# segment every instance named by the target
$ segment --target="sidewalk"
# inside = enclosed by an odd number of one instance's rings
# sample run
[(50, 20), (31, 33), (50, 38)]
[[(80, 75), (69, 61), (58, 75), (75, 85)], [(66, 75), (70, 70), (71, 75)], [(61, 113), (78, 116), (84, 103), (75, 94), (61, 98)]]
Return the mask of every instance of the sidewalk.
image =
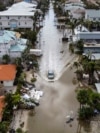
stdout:
[(26, 131), (27, 129), (28, 115), (29, 111), (27, 110), (17, 110), (19, 111), (14, 111), (14, 113), (11, 124), (10, 125), (10, 129), (15, 129), (16, 130), (18, 128), (22, 128), (23, 131)]

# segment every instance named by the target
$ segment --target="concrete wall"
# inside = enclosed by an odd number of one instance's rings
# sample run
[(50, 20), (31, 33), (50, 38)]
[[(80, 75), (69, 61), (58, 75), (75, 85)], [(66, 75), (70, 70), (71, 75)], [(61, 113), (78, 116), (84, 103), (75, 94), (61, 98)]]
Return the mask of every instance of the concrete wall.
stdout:
[(10, 81), (4, 81), (3, 85), (6, 86), (13, 86), (13, 82), (15, 81), (12, 80)]

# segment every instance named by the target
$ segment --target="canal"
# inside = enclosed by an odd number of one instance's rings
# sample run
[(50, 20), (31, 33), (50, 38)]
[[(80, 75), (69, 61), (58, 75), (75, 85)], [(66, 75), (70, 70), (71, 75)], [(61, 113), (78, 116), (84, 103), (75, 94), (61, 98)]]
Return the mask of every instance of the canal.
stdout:
[[(39, 73), (37, 76), (36, 87), (38, 90), (42, 90), (44, 93), (43, 97), (40, 100), (40, 104), (35, 110), (36, 113), (32, 116), (29, 116), (28, 123), (28, 133), (99, 133), (99, 125), (96, 121), (94, 122), (87, 123), (83, 124), (78, 122), (77, 119), (77, 111), (79, 107), (79, 105), (76, 99), (76, 90), (77, 84), (73, 84), (73, 79), (75, 79), (75, 72), (74, 68), (70, 69), (71, 68), (66, 65), (70, 62), (72, 63), (74, 56), (69, 53), (68, 47), (68, 43), (62, 43), (61, 39), (63, 35), (63, 31), (57, 29), (55, 25), (55, 16), (53, 6), (51, 2), (48, 12), (45, 14), (44, 25), (40, 32), (38, 36), (39, 41), (38, 48), (41, 48), (43, 52), (43, 55), (39, 61), (40, 69)], [(54, 71), (56, 75), (56, 81), (54, 82), (48, 82), (47, 79), (47, 71), (50, 70), (54, 70)], [(66, 123), (66, 116), (70, 115), (71, 113), (72, 112), (73, 112), (74, 120), (70, 123)]]

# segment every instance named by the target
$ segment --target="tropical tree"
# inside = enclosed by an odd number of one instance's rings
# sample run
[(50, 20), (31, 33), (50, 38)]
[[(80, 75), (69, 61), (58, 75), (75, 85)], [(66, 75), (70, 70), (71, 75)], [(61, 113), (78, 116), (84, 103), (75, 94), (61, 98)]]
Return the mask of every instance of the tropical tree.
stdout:
[(76, 61), (75, 61), (73, 65), (76, 69), (79, 69), (80, 67), (80, 63)]
[(100, 94), (96, 92), (94, 92), (90, 89), (86, 88), (88, 89), (80, 89), (77, 93), (77, 100), (79, 101), (80, 105), (79, 114), (79, 118), (84, 119), (91, 118), (95, 113), (95, 109), (98, 113), (100, 110)]
[(7, 133), (7, 131), (9, 123), (5, 121), (4, 121), (0, 123), (0, 133)]
[(21, 73), (18, 79), (18, 84), (23, 84), (25, 80), (25, 74), (23, 73)]
[(6, 64), (10, 63), (10, 56), (6, 54), (4, 56), (3, 54), (2, 60), (4, 64)]
[(14, 106), (18, 105), (21, 99), (21, 98), (20, 94), (14, 93), (16, 94), (12, 94), (12, 102), (13, 106), (16, 105)]
[(79, 51), (79, 54), (82, 54), (83, 52), (83, 44), (84, 44), (82, 40), (79, 40), (76, 45), (76, 47)]
[(22, 34), (22, 37), (26, 38), (31, 41), (31, 42), (33, 45), (36, 40), (38, 38), (36, 36), (36, 32), (34, 31), (29, 30), (25, 32)]
[(4, 5), (2, 1), (0, 1), (0, 11), (6, 10), (6, 6)]
[(100, 111), (100, 94), (96, 92), (92, 92), (94, 93), (91, 93), (90, 97), (90, 101), (89, 105), (95, 110), (95, 109), (99, 111)]
[(89, 102), (89, 91), (88, 91), (84, 89), (80, 90), (77, 92), (77, 100), (79, 101), (80, 105), (80, 109)]
[(74, 53), (74, 46), (71, 42), (69, 45), (69, 51), (72, 53)]
[(16, 65), (18, 67), (22, 65), (22, 61), (20, 57), (15, 58), (15, 61), (14, 62)]
[(95, 69), (95, 62), (90, 60), (83, 60), (82, 67), (83, 65), (84, 72), (89, 74), (89, 84), (93, 84), (94, 73)]
[(27, 133), (27, 131), (24, 131), (20, 128), (19, 127), (16, 131), (16, 133)]

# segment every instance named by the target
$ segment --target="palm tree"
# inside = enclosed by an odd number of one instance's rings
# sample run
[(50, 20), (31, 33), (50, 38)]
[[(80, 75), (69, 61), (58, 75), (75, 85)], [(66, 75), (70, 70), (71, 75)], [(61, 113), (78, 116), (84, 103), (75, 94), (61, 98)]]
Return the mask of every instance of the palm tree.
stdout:
[(92, 110), (98, 109), (96, 110), (100, 111), (100, 94), (96, 92), (92, 92), (94, 93), (91, 93), (90, 98), (90, 104), (89, 102), (90, 106), (94, 109)]
[(0, 133), (7, 133), (7, 131), (9, 123), (4, 121), (5, 122), (1, 122), (0, 125)]
[(80, 105), (80, 109), (89, 102), (89, 94), (87, 90), (83, 89), (82, 89), (78, 91), (77, 94), (77, 100), (79, 101)]
[(85, 72), (86, 73), (90, 74), (89, 75), (89, 84), (93, 84), (93, 80), (95, 68), (95, 62), (94, 61), (90, 61), (84, 60), (82, 64)]
[(83, 44), (84, 44), (82, 40), (79, 40), (76, 45), (77, 49), (79, 50), (79, 54), (82, 54), (83, 52)]
[(75, 61), (73, 65), (76, 69), (79, 69), (80, 65), (80, 63), (76, 61)]

